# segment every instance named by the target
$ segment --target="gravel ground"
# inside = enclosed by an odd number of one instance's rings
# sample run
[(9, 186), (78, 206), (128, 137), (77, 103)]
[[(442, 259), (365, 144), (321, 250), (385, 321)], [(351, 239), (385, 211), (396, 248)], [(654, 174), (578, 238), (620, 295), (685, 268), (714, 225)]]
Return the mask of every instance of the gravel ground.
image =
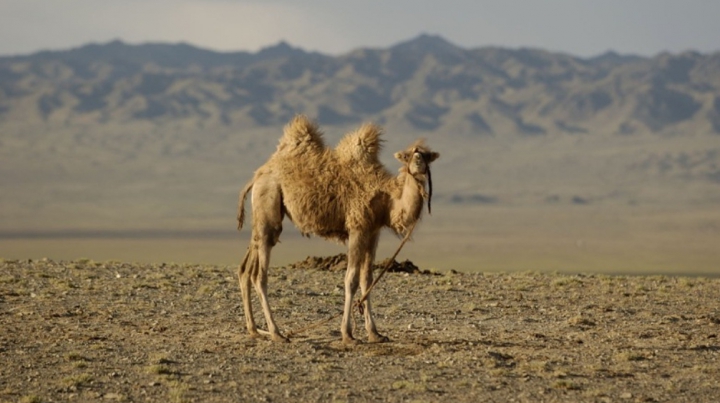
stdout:
[[(112, 262), (0, 261), (0, 402), (97, 401), (230, 402), (247, 401), (377, 401), (530, 402), (585, 401), (592, 402), (717, 401), (720, 391), (720, 279), (650, 276), (563, 275), (536, 273), (431, 273), (414, 270), (386, 275), (372, 293), (379, 330), (393, 340), (389, 343), (346, 346), (340, 342), (339, 319), (310, 330), (286, 344), (247, 337), (234, 267), (166, 264), (154, 265)], [(311, 263), (270, 270), (270, 302), (283, 333), (338, 313), (343, 305), (342, 271), (321, 270), (324, 260), (307, 259)], [(342, 268), (341, 262), (331, 257), (332, 268)], [(263, 323), (256, 299), (256, 318)]]

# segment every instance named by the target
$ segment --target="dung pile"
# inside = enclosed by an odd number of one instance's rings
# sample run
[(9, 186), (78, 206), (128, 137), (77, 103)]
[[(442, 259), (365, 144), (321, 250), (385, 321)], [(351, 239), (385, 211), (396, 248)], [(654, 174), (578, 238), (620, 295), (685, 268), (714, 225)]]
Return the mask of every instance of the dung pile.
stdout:
[(316, 269), (324, 271), (338, 271), (345, 270), (347, 266), (347, 259), (346, 254), (341, 254), (323, 257), (317, 256), (309, 256), (304, 260), (289, 264), (285, 267), (292, 269)]
[[(321, 257), (319, 256), (309, 256), (304, 260), (289, 264), (285, 267), (292, 269), (315, 269), (325, 271), (342, 271), (347, 269), (347, 255), (343, 253), (332, 256)], [(400, 262), (393, 260), (388, 271), (393, 272), (420, 274), (432, 274), (427, 270), (421, 270), (411, 261), (407, 260)], [(389, 258), (372, 265), (374, 270), (382, 270), (390, 260)]]

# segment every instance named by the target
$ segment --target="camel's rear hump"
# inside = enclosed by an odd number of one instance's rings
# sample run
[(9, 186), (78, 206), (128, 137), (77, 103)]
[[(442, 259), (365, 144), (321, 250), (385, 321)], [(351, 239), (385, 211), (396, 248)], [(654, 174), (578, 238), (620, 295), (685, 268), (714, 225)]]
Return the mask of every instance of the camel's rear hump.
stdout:
[(372, 123), (366, 123), (354, 132), (348, 134), (342, 138), (336, 147), (335, 151), (339, 159), (343, 162), (350, 162), (366, 164), (380, 165), (379, 158), (379, 153), (382, 148), (382, 128)]

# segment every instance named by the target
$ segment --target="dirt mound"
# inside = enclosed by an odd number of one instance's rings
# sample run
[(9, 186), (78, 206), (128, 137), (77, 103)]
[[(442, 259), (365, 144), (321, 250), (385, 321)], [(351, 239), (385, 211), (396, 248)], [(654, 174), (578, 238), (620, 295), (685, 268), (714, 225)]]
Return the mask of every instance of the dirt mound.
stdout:
[[(309, 256), (304, 260), (289, 264), (285, 267), (292, 269), (316, 269), (324, 271), (344, 271), (347, 267), (347, 255), (343, 253), (332, 256), (321, 257), (319, 256)], [(434, 274), (427, 270), (420, 270), (414, 263), (409, 260), (401, 262), (393, 260), (388, 271), (393, 272), (419, 274)], [(383, 270), (390, 260), (390, 257), (380, 262), (373, 264), (373, 270)]]
[(316, 256), (309, 256), (304, 260), (289, 264), (285, 267), (292, 269), (316, 269), (324, 271), (340, 271), (346, 269), (347, 265), (347, 259), (346, 254), (337, 254), (339, 255), (322, 257)]

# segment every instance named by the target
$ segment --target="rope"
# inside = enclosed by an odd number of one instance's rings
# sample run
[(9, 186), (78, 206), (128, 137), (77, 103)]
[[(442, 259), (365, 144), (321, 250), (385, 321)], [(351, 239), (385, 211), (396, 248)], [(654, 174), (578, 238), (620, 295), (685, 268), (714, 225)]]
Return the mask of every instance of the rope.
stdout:
[[(410, 238), (415, 228), (417, 221), (415, 221), (412, 225), (393, 255), (380, 273), (374, 280), (365, 292), (355, 304), (361, 314), (364, 314), (363, 304), (368, 297), (370, 292), (392, 265), (400, 251)], [(343, 315), (343, 311), (328, 318), (311, 324), (299, 329), (290, 331), (286, 337), (290, 338), (329, 322)]]
[(405, 236), (397, 249), (393, 255), (388, 261), (384, 268), (371, 284), (366, 291), (357, 302), (356, 304), (362, 315), (363, 311), (362, 304), (369, 296), (370, 292), (383, 276), (392, 265), (400, 251), (409, 239), (416, 225), (417, 219), (412, 225), (410, 229)]

